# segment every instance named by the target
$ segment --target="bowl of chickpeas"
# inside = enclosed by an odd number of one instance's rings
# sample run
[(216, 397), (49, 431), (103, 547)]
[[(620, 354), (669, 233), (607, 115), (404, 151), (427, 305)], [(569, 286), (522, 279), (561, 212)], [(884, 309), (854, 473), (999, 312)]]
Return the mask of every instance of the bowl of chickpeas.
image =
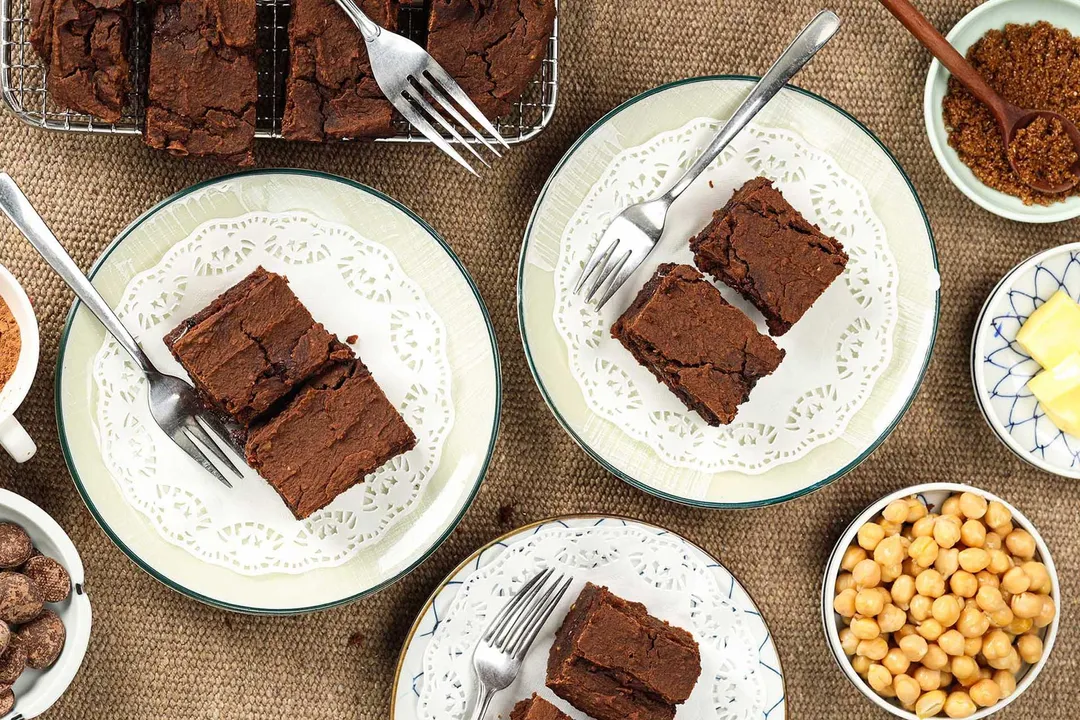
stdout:
[(1047, 546), (1029, 520), (1007, 502), (986, 491), (955, 483), (932, 483), (904, 489), (873, 503), (846, 528), (828, 561), (822, 589), (822, 620), (832, 653), (845, 674), (863, 694), (881, 708), (900, 718), (985, 718), (1002, 709), (1032, 684), (1051, 652), (1058, 629), (1058, 577)]

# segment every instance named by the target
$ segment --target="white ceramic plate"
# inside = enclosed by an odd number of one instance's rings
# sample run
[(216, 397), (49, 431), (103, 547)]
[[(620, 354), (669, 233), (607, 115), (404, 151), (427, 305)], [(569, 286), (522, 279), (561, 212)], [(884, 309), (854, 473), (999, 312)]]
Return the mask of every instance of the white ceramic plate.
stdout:
[[(978, 205), (995, 214), (1013, 220), (1032, 223), (1058, 222), (1080, 217), (1080, 195), (1050, 206), (1026, 205), (1019, 199), (988, 187), (975, 176), (949, 144), (942, 109), (942, 102), (947, 92), (950, 74), (937, 60), (933, 60), (929, 69), (924, 92), (924, 120), (929, 139), (937, 160), (954, 185)], [(962, 55), (989, 30), (1002, 29), (1009, 23), (1029, 24), (1043, 20), (1080, 36), (1080, 0), (990, 0), (979, 5), (954, 26), (946, 38)]]
[[(753, 475), (736, 470), (709, 472), (677, 466), (662, 459), (652, 446), (637, 440), (590, 408), (572, 372), (563, 338), (553, 318), (556, 303), (557, 261), (564, 232), (587, 196), (617, 155), (699, 118), (726, 119), (752, 86), (754, 78), (722, 77), (692, 79), (655, 89), (625, 103), (594, 125), (569, 151), (549, 179), (535, 207), (523, 242), (518, 279), (518, 313), (525, 349), (535, 380), (560, 423), (588, 453), (608, 470), (637, 487), (672, 500), (707, 507), (754, 507), (797, 498), (838, 478), (860, 463), (888, 436), (913, 399), (929, 361), (937, 328), (939, 289), (936, 253), (927, 219), (913, 188), (891, 154), (869, 131), (841, 109), (796, 87), (784, 90), (755, 120), (755, 128), (790, 132), (827, 157), (866, 192), (871, 210), (880, 222), (897, 265), (897, 304), (901, 311), (892, 337), (894, 353), (859, 410), (853, 413), (842, 435), (790, 461), (776, 464)], [(645, 265), (650, 268), (668, 259), (668, 249), (689, 239), (666, 237)], [(781, 369), (799, 369), (799, 347), (790, 345), (796, 333), (782, 339), (788, 354)], [(728, 198), (701, 193), (708, 205), (692, 209), (705, 219)], [(643, 267), (627, 284), (640, 287), (648, 272)], [(776, 423), (785, 422), (786, 413), (777, 410)]]
[[(493, 330), (479, 293), (453, 253), (431, 228), (401, 205), (375, 191), (342, 178), (302, 171), (257, 171), (222, 178), (191, 188), (165, 201), (134, 222), (103, 254), (89, 275), (97, 288), (114, 307), (134, 276), (157, 265), (168, 250), (209, 221), (223, 221), (253, 214), (301, 211), (359, 232), (371, 232), (396, 258), (404, 273), (420, 288), (445, 325), (455, 418), (469, 421), (455, 421), (444, 439), (441, 461), (405, 514), (343, 564), (295, 573), (243, 574), (201, 559), (165, 539), (131, 503), (105, 465), (94, 428), (98, 398), (91, 380), (93, 358), (103, 343), (104, 331), (85, 309), (75, 304), (60, 342), (56, 397), (58, 421), (66, 461), (82, 498), (110, 538), (142, 568), (172, 588), (207, 603), (242, 612), (288, 614), (315, 610), (349, 602), (386, 586), (416, 566), (442, 542), (462, 516), (482, 481), (497, 433), (500, 410), (500, 371)], [(364, 256), (354, 262), (379, 262)]]
[[(625, 518), (595, 515), (576, 515), (550, 519), (524, 526), (482, 547), (455, 569), (429, 598), (414, 624), (400, 654), (392, 695), (391, 720), (446, 719), (465, 717), (473, 703), (471, 674), (448, 676), (445, 671), (470, 665), (473, 642), (469, 638), (487, 625), (483, 612), (500, 608), (507, 594), (543, 567), (552, 566), (575, 576), (575, 582), (535, 642), (515, 683), (498, 696), (488, 716), (506, 718), (512, 705), (536, 691), (576, 719), (586, 717), (543, 687), (546, 659), (555, 631), (586, 580), (596, 580), (626, 599), (644, 602), (651, 612), (693, 632), (699, 642), (727, 648), (718, 662), (709, 662), (709, 650), (703, 649), (703, 673), (688, 703), (677, 711), (676, 718), (752, 718), (782, 720), (787, 716), (783, 672), (773, 639), (762, 615), (746, 591), (718, 561), (691, 542), (663, 528)], [(708, 711), (694, 715), (695, 697)], [(712, 597), (694, 595), (701, 588), (711, 589)], [(720, 667), (715, 677), (708, 677), (707, 668)], [(669, 566), (671, 552), (683, 559)], [(449, 692), (431, 693), (433, 683)], [(708, 640), (696, 631), (707, 627)]]
[(92, 618), (90, 601), (84, 589), (84, 571), (80, 556), (70, 539), (61, 527), (37, 505), (16, 494), (0, 489), (0, 522), (11, 522), (20, 526), (28, 533), (35, 547), (44, 554), (60, 562), (68, 571), (72, 584), (72, 593), (64, 602), (49, 604), (49, 608), (58, 614), (64, 623), (66, 634), (65, 646), (55, 664), (44, 671), (27, 669), (12, 688), (17, 701), (11, 713), (4, 716), (4, 720), (36, 717), (49, 709), (68, 688), (82, 664), (89, 641)]
[(1080, 438), (1061, 432), (1046, 415), (1026, 384), (1043, 369), (1016, 344), (1016, 335), (1032, 313), (1061, 289), (1080, 302), (1080, 243), (1072, 243), (1037, 254), (1020, 264), (1004, 277), (990, 294), (975, 325), (971, 353), (971, 373), (977, 401), (985, 419), (997, 437), (1018, 456), (1043, 470), (1074, 479), (1080, 479)]

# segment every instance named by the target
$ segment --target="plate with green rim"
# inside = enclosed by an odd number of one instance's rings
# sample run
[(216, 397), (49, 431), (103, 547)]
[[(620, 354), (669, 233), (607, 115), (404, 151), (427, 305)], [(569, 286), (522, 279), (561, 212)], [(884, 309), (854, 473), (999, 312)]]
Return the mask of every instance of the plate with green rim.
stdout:
[[(135, 507), (103, 457), (96, 412), (102, 393), (93, 380), (94, 362), (105, 338), (104, 330), (77, 301), (70, 311), (61, 338), (56, 373), (56, 408), (62, 451), (75, 484), (91, 513), (109, 537), (137, 565), (170, 588), (205, 603), (234, 611), (261, 614), (297, 614), (346, 604), (384, 588), (414, 569), (446, 539), (471, 503), (485, 475), (497, 435), (501, 411), (501, 371), (493, 326), (479, 291), (455, 254), (431, 227), (405, 207), (377, 191), (344, 178), (302, 170), (260, 170), (236, 174), (201, 183), (168, 198), (137, 219), (107, 247), (88, 274), (97, 289), (115, 308), (131, 283), (174, 253), (169, 252), (209, 225), (245, 228), (244, 219), (269, 214), (301, 214), (358, 236), (374, 231), (397, 269), (422, 292), (445, 326), (445, 354), (450, 370), (452, 419), (442, 441), (441, 460), (425, 478), (414, 500), (385, 529), (342, 564), (327, 563), (306, 571), (246, 573), (215, 563), (164, 537), (141, 509)], [(356, 256), (352, 263), (383, 262), (383, 256)], [(137, 338), (145, 344), (157, 338)]]
[[(565, 238), (590, 221), (582, 214), (600, 191), (623, 198), (650, 186), (651, 176), (621, 194), (617, 184), (626, 173), (625, 158), (649, 157), (648, 152), (672, 136), (681, 137), (703, 120), (718, 124), (727, 119), (758, 78), (746, 76), (710, 76), (676, 82), (647, 91), (612, 110), (581, 136), (558, 163), (536, 201), (523, 241), (518, 272), (518, 320), (529, 367), (550, 409), (570, 436), (605, 469), (639, 489), (676, 502), (709, 508), (744, 508), (764, 506), (797, 498), (835, 481), (866, 459), (893, 431), (915, 397), (927, 369), (936, 338), (940, 308), (940, 281), (936, 249), (929, 221), (909, 178), (887, 147), (853, 116), (827, 100), (792, 85), (784, 90), (761, 112), (747, 132), (796, 138), (864, 190), (865, 203), (880, 222), (885, 243), (895, 259), (897, 282), (890, 298), (900, 310), (892, 335), (892, 352), (860, 408), (852, 413), (844, 433), (793, 458), (744, 471), (729, 468), (710, 473), (675, 463), (595, 410), (595, 398), (587, 399), (572, 369), (568, 341), (558, 326), (557, 285)], [(658, 262), (675, 262), (672, 243), (683, 243), (669, 229), (659, 247), (627, 284), (632, 296)], [(683, 205), (704, 222), (728, 200), (730, 189), (752, 178), (753, 174), (725, 187), (698, 193), (692, 204), (712, 191), (709, 208)], [(782, 365), (798, 367), (798, 347), (791, 347), (790, 336), (781, 343), (788, 353)], [(711, 170), (722, 174), (725, 163), (745, 160), (730, 149)], [(679, 408), (678, 400), (666, 407), (645, 409), (657, 416)], [(726, 299), (737, 304), (740, 299), (721, 286)], [(803, 168), (788, 164), (786, 170), (796, 174)], [(786, 418), (779, 412), (775, 424), (781, 427)]]

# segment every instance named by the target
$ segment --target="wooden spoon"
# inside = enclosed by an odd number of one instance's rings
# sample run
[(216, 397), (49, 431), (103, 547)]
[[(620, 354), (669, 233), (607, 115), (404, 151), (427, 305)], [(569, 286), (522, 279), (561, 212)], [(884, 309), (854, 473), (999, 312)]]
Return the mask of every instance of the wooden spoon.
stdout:
[(1008, 152), (1009, 145), (1015, 138), (1017, 131), (1026, 127), (1038, 118), (1045, 118), (1048, 122), (1059, 121), (1071, 140), (1079, 158), (1080, 154), (1080, 129), (1069, 119), (1055, 112), (1022, 109), (1006, 102), (967, 61), (908, 0), (879, 0), (979, 101), (990, 109), (999, 126), (1010, 164), (1023, 182), (1037, 191), (1049, 194), (1058, 194), (1070, 191), (1080, 182), (1080, 159), (1070, 169), (1072, 177), (1068, 182), (1053, 186), (1042, 180), (1029, 181), (1028, 176), (1018, 168), (1013, 153)]

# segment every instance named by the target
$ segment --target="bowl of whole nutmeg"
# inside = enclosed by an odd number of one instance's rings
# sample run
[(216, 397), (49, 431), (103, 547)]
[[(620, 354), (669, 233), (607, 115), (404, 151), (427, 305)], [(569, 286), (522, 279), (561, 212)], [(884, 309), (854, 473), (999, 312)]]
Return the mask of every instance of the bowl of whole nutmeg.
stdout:
[(985, 491), (956, 483), (935, 483), (910, 487), (880, 499), (859, 515), (843, 533), (827, 564), (822, 591), (822, 618), (829, 645), (840, 668), (865, 697), (890, 714), (906, 720), (929, 718), (985, 718), (1002, 709), (1030, 687), (1046, 663), (1058, 631), (1060, 602), (1058, 577), (1048, 548), (1030, 521), (1005, 500)]
[(78, 553), (64, 530), (37, 505), (9, 491), (0, 490), (0, 718), (31, 718), (40, 715), (55, 703), (72, 682), (83, 660), (89, 640), (91, 621), (90, 603), (83, 587), (83, 567)]

